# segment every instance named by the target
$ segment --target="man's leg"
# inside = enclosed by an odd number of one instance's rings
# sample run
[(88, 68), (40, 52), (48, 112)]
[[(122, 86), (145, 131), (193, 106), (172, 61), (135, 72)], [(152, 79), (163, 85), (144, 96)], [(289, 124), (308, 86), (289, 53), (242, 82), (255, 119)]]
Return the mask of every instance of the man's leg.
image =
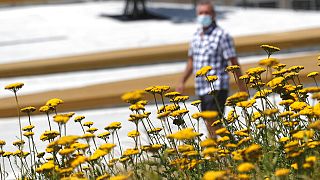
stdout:
[[(216, 119), (208, 120), (205, 121), (205, 123), (209, 132), (209, 134), (213, 137), (211, 138), (216, 138), (215, 130), (219, 128), (215, 127), (212, 127), (211, 124), (216, 120), (222, 117), (224, 113), (225, 103), (228, 96), (228, 90), (219, 90), (213, 95), (205, 95), (200, 97), (201, 102), (202, 100), (201, 106), (201, 110), (204, 111), (208, 110), (215, 111), (219, 112), (219, 117)], [(220, 114), (219, 110), (220, 108), (221, 112)], [(218, 101), (218, 104), (215, 102)], [(216, 97), (216, 101), (215, 99)]]

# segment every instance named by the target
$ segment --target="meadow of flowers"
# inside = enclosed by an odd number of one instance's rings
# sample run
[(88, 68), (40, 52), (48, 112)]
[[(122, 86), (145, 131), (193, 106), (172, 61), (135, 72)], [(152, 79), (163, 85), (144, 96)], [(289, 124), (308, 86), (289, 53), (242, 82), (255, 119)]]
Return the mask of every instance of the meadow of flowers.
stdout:
[[(132, 113), (128, 117), (128, 123), (132, 123), (132, 129), (128, 129), (128, 138), (132, 139), (133, 147), (124, 150), (118, 133), (122, 126), (120, 122), (107, 122), (103, 132), (99, 133), (93, 122), (84, 120), (85, 116), (78, 116), (73, 113), (59, 113), (57, 107), (64, 101), (57, 98), (48, 100), (46, 104), (38, 109), (47, 119), (49, 128), (38, 137), (34, 135), (35, 127), (32, 123), (32, 113), (37, 110), (34, 106), (20, 107), (19, 102), (18, 91), (23, 87), (23, 83), (8, 84), (5, 89), (12, 91), (17, 105), (17, 113), (19, 126), (17, 130), (18, 140), (11, 143), (16, 147), (16, 151), (12, 152), (6, 151), (6, 140), (0, 140), (0, 169), (1, 179), (8, 177), (8, 169), (14, 174), (15, 179), (112, 179), (227, 179), (320, 179), (319, 147), (320, 113), (320, 89), (317, 83), (318, 72), (310, 72), (307, 76), (313, 79), (315, 87), (304, 87), (299, 78), (299, 72), (305, 68), (301, 66), (288, 67), (270, 56), (281, 49), (267, 45), (261, 45), (267, 54), (267, 58), (260, 61), (261, 67), (250, 68), (238, 80), (246, 84), (247, 92), (237, 92), (228, 97), (226, 104), (231, 110), (225, 113), (213, 111), (200, 111), (200, 100), (193, 101), (191, 105), (197, 108), (198, 112), (190, 114), (186, 102), (190, 98), (174, 91), (170, 91), (170, 86), (154, 86), (126, 93), (121, 97), (123, 101), (127, 102)], [(217, 80), (217, 76), (206, 75), (213, 68), (206, 66), (196, 73), (197, 78), (205, 78), (209, 84)], [(71, 135), (67, 133), (67, 123), (71, 120), (78, 123), (83, 134)], [(210, 120), (214, 120), (211, 126), (215, 128), (215, 132), (200, 132), (199, 123)], [(146, 94), (152, 95), (158, 112), (147, 112), (148, 101), (144, 100)], [(38, 149), (35, 138), (47, 143), (46, 149)], [(22, 127), (21, 118), (21, 113), (27, 115), (29, 124)], [(226, 70), (233, 74), (241, 68), (238, 66), (228, 66)], [(140, 136), (147, 136), (149, 144), (143, 144)], [(157, 119), (151, 118), (150, 113), (156, 114)], [(52, 123), (57, 124), (58, 129), (53, 129)], [(276, 101), (274, 97), (279, 97), (282, 101)], [(211, 86), (213, 95), (216, 90)], [(115, 153), (116, 147), (120, 154)]]

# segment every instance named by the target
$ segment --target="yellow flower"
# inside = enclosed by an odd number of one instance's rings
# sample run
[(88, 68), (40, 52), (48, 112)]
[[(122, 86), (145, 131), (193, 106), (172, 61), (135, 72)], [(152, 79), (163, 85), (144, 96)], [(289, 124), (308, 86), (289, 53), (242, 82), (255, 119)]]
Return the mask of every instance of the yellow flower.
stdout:
[(44, 112), (47, 113), (54, 110), (54, 108), (50, 106), (44, 105), (43, 107), (42, 105), (39, 109), (40, 112)]
[(261, 147), (259, 144), (253, 144), (251, 145), (245, 149), (245, 153), (248, 154), (256, 153), (257, 152), (261, 151), (262, 148)]
[(86, 133), (80, 138), (87, 139), (94, 138), (95, 136), (95, 135), (90, 133)]
[(178, 151), (182, 153), (185, 152), (189, 151), (193, 151), (194, 150), (194, 146), (192, 145), (186, 144), (182, 144), (184, 145), (179, 145), (178, 147)]
[(68, 155), (72, 154), (75, 150), (74, 148), (64, 148), (66, 149), (61, 149), (59, 152), (60, 155), (65, 156), (63, 155)]
[(243, 101), (236, 103), (236, 106), (244, 108), (248, 108), (253, 106), (253, 104), (257, 101), (254, 99), (250, 99), (252, 100), (244, 101)]
[(133, 104), (141, 100), (143, 96), (144, 92), (143, 90), (135, 90), (137, 91), (128, 92), (122, 95), (121, 98), (124, 102), (130, 103)]
[(263, 114), (269, 116), (270, 116), (279, 112), (279, 109), (267, 109), (263, 111)]
[(288, 169), (283, 168), (281, 169), (276, 170), (275, 175), (275, 176), (279, 177), (280, 176), (287, 176), (290, 172), (290, 170)]
[(60, 145), (69, 145), (73, 143), (81, 137), (74, 135), (70, 135), (68, 136), (63, 136), (57, 140), (56, 139), (55, 144)]
[(293, 66), (289, 68), (288, 67), (288, 71), (295, 72), (297, 73), (298, 72), (303, 69), (304, 69), (304, 66)]
[(7, 143), (3, 140), (0, 140), (0, 145), (1, 147), (5, 145)]
[(238, 172), (248, 172), (254, 169), (255, 167), (252, 163), (246, 162), (242, 163), (237, 167)]
[(129, 180), (131, 175), (130, 174), (128, 175), (119, 175), (110, 177), (110, 179), (108, 180)]
[(108, 154), (108, 152), (100, 149), (98, 149), (93, 153), (94, 154), (90, 156), (89, 159), (91, 161), (97, 160), (98, 159)]
[(13, 145), (16, 146), (21, 146), (26, 143), (24, 142), (26, 141), (21, 140), (17, 140), (13, 142)]
[(266, 127), (267, 126), (263, 124), (259, 124), (256, 126), (258, 129), (262, 129)]
[(200, 116), (204, 119), (209, 120), (216, 118), (218, 116), (218, 112), (216, 111), (202, 111)]
[(101, 133), (96, 137), (103, 139), (108, 138), (108, 137), (110, 134), (111, 133), (107, 131), (105, 132)]
[(224, 127), (222, 128), (221, 128), (215, 131), (216, 134), (219, 135), (226, 134), (230, 134), (230, 132)]
[(208, 138), (200, 142), (200, 146), (203, 147), (207, 147), (216, 146), (217, 144), (214, 139)]
[(227, 98), (227, 103), (225, 104), (233, 104), (238, 102), (247, 100), (249, 96), (249, 94), (245, 92), (238, 92), (232, 95)]
[(172, 91), (174, 92), (169, 92), (164, 95), (166, 97), (170, 98), (174, 98), (176, 96), (182, 95), (180, 94), (182, 93), (178, 92)]
[(232, 66), (227, 66), (225, 71), (230, 72), (234, 72), (236, 70), (240, 69), (240, 66), (236, 65), (230, 65)]
[(53, 107), (54, 108), (60, 104), (62, 104), (64, 101), (58, 98), (55, 98), (48, 100), (45, 105), (51, 107)]
[(50, 170), (52, 170), (55, 166), (53, 162), (52, 161), (48, 161), (50, 162), (47, 162), (41, 165), (40, 168), (45, 171)]
[(256, 92), (254, 96), (254, 99), (263, 98), (267, 97), (268, 95), (272, 93), (272, 91), (267, 89), (262, 89), (264, 90), (258, 91)]
[(139, 131), (133, 130), (134, 131), (130, 131), (127, 135), (128, 135), (128, 137), (134, 138), (140, 135)]
[(30, 131), (36, 126), (32, 125), (28, 125), (24, 127), (21, 129), (24, 131)]
[(86, 132), (93, 133), (97, 131), (99, 129), (92, 127), (88, 129), (87, 128)]
[(288, 100), (283, 100), (279, 102), (279, 105), (283, 106), (288, 105), (290, 105), (295, 102), (291, 99), (286, 99)]
[(58, 114), (53, 116), (55, 122), (65, 124), (69, 121), (70, 117), (68, 114)]
[(170, 116), (175, 117), (181, 117), (185, 115), (189, 112), (189, 110), (183, 109), (179, 110), (177, 110), (172, 112)]
[(201, 104), (201, 100), (196, 100), (190, 103), (192, 104), (190, 105), (197, 106), (200, 104)]
[(184, 140), (188, 140), (193, 139), (201, 134), (198, 133), (193, 131), (193, 128), (185, 128), (187, 129), (183, 129), (175, 133), (168, 135), (167, 137), (171, 139)]
[(308, 105), (304, 102), (299, 102), (297, 101), (293, 103), (290, 105), (290, 107), (292, 110), (298, 112), (296, 111), (300, 111), (306, 107)]
[(272, 66), (272, 68), (278, 70), (279, 72), (282, 68), (286, 67), (286, 64), (279, 64), (281, 63), (278, 64), (274, 66)]
[(260, 47), (266, 51), (268, 55), (268, 57), (275, 52), (280, 51), (280, 48), (274, 46), (268, 45), (261, 45)]
[[(126, 149), (123, 154), (123, 156), (130, 156), (135, 155), (140, 153), (138, 149), (132, 149), (128, 148), (130, 149)], [(121, 159), (120, 160), (121, 162)]]
[(23, 135), (27, 137), (30, 137), (34, 135), (34, 132), (24, 132)]
[(316, 120), (318, 121), (313, 122), (308, 125), (308, 129), (309, 128), (320, 130), (320, 120)]
[(267, 83), (267, 86), (271, 87), (273, 89), (277, 87), (283, 86), (282, 81), (283, 83), (284, 79), (283, 77), (276, 77), (274, 78), (270, 81)]
[(170, 88), (170, 86), (153, 86), (146, 88), (145, 91), (153, 94), (162, 94), (169, 90)]
[(176, 102), (184, 102), (189, 99), (189, 96), (177, 96), (171, 101)]
[(301, 130), (303, 131), (299, 131), (293, 134), (292, 137), (298, 139), (302, 139), (306, 137), (307, 139), (308, 137), (308, 139), (313, 137), (314, 133), (314, 131), (312, 130)]
[(35, 111), (36, 109), (36, 108), (32, 106), (28, 106), (28, 107), (23, 108), (19, 111), (26, 113), (30, 113)]
[(211, 82), (213, 82), (217, 80), (219, 78), (215, 75), (211, 75), (213, 76), (207, 76), (206, 81)]
[(250, 76), (257, 76), (261, 74), (266, 71), (266, 69), (261, 67), (253, 67), (255, 68), (251, 68), (246, 71), (246, 75), (247, 74)]
[(7, 90), (10, 90), (14, 92), (16, 92), (24, 86), (24, 83), (16, 82), (18, 83), (13, 83), (5, 86), (6, 91)]
[(209, 171), (205, 172), (205, 173), (203, 177), (203, 180), (217, 180), (224, 179), (225, 176), (226, 178), (227, 172), (225, 171)]
[(149, 135), (150, 134), (154, 134), (159, 132), (163, 129), (161, 128), (155, 128), (148, 130)]
[(74, 122), (81, 122), (84, 118), (85, 120), (85, 116), (77, 116), (74, 118)]
[(122, 128), (121, 127), (121, 122), (112, 122), (112, 123), (108, 125), (108, 126), (103, 129), (107, 130), (114, 130)]
[(264, 59), (259, 61), (259, 65), (266, 66), (270, 67), (278, 64), (279, 62), (279, 60), (275, 58), (266, 58), (268, 59)]
[(226, 142), (224, 141), (228, 141), (231, 139), (227, 136), (224, 136), (219, 138), (218, 137), (217, 142), (219, 143)]
[(306, 157), (306, 159), (305, 159), (307, 163), (315, 164), (313, 163), (315, 163), (317, 159), (316, 156), (308, 156), (310, 157)]
[(311, 77), (313, 78), (318, 75), (319, 75), (319, 72), (312, 72), (308, 74), (307, 77)]
[(137, 102), (137, 103), (130, 105), (129, 108), (131, 111), (145, 110), (145, 109), (144, 105), (140, 104)]
[(196, 72), (196, 77), (203, 76), (205, 76), (211, 69), (212, 71), (212, 67), (210, 66), (205, 66), (203, 67), (199, 70)]
[(279, 142), (285, 142), (289, 141), (289, 138), (287, 137), (283, 137), (279, 139)]
[(298, 170), (298, 164), (296, 163), (292, 164), (291, 163), (291, 167), (296, 170)]
[(72, 160), (70, 164), (72, 168), (73, 167), (74, 168), (83, 163), (87, 161), (89, 159), (87, 157), (80, 155), (78, 156), (74, 159)]
[(89, 122), (86, 122), (82, 125), (85, 126), (86, 126), (90, 128), (93, 124), (93, 122), (91, 121), (87, 121)]

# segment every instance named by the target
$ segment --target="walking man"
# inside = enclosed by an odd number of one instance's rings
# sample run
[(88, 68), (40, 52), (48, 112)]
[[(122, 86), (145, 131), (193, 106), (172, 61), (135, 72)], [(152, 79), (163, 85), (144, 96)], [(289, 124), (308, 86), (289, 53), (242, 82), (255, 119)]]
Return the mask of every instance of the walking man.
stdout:
[[(215, 17), (216, 16), (213, 4), (209, 1), (200, 1), (197, 5), (197, 21), (201, 26), (194, 35), (188, 52), (188, 58), (187, 65), (179, 86), (176, 91), (183, 92), (185, 85), (185, 83), (192, 73), (196, 72), (204, 66), (212, 66), (212, 69), (209, 73), (209, 75), (216, 75), (219, 79), (213, 83), (215, 91), (214, 95), (209, 95), (211, 91), (210, 84), (202, 77), (196, 78), (195, 83), (196, 95), (200, 97), (201, 103), (201, 111), (211, 110), (224, 112), (225, 103), (228, 96), (229, 82), (229, 76), (225, 69), (228, 65), (229, 61), (231, 65), (239, 65), (233, 41), (229, 34), (217, 25)], [(214, 120), (206, 121), (206, 125), (211, 134), (214, 134), (214, 129), (211, 125)], [(244, 85), (239, 82), (239, 88), (243, 91), (245, 91)], [(240, 70), (235, 72), (238, 79), (241, 74)], [(215, 102), (214, 96), (216, 97), (218, 104)]]

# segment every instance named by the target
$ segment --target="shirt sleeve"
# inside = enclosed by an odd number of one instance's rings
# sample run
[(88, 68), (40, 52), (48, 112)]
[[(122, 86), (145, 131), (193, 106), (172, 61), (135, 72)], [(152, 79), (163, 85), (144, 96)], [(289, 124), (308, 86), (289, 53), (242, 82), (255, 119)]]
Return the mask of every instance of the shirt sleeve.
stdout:
[(235, 57), (237, 57), (235, 48), (234, 43), (232, 37), (228, 34), (227, 33), (223, 36), (221, 44), (222, 48), (223, 55), (224, 59), (229, 59)]

